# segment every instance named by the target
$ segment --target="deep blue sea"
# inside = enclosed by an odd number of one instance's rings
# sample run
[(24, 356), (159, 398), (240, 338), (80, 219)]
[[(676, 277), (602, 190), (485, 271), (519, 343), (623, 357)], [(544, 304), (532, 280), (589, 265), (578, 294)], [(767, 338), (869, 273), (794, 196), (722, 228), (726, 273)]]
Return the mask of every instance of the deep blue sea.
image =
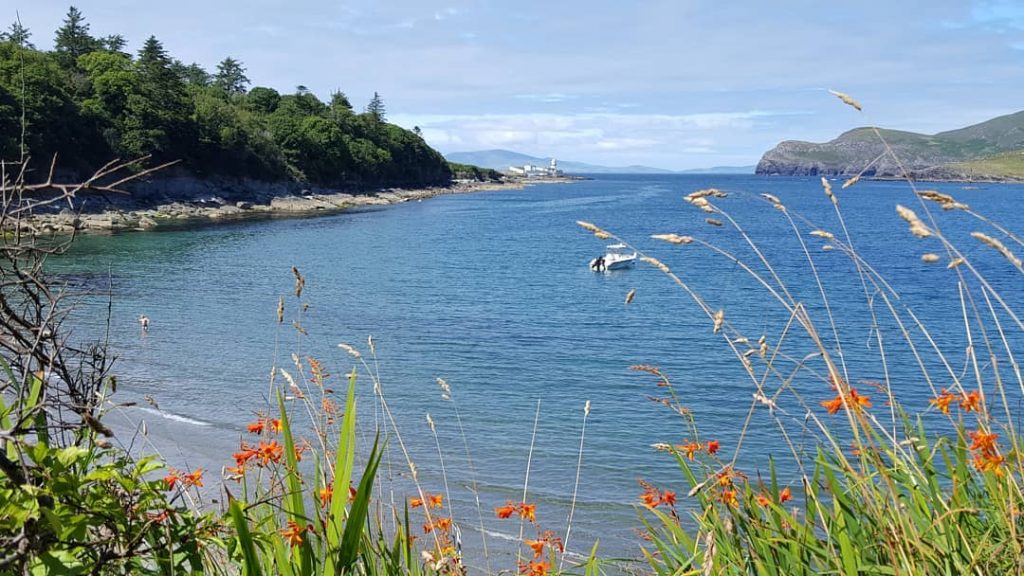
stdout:
[[(930, 389), (874, 286), (866, 290), (850, 258), (807, 232), (818, 227), (842, 237), (839, 222), (817, 178), (686, 176), (600, 176), (580, 182), (453, 196), (315, 218), (248, 221), (196, 229), (82, 237), (70, 255), (50, 262), (78, 295), (76, 338), (100, 337), (106, 328), (107, 290), (113, 295), (110, 334), (122, 402), (154, 397), (161, 412), (131, 408), (113, 412), (110, 421), (146, 421), (153, 446), (174, 464), (218, 469), (229, 462), (245, 426), (265, 404), (272, 365), (292, 370), (290, 353), (323, 360), (338, 391), (353, 361), (335, 345), (346, 342), (367, 353), (366, 338), (373, 335), (383, 389), (427, 491), (442, 491), (438, 452), (425, 421), (427, 412), (436, 421), (447, 475), (466, 549), (483, 565), (467, 460), (451, 402), (442, 401), (435, 378), (448, 380), (468, 438), (492, 549), (506, 548), (518, 526), (494, 519), (493, 508), (521, 496), (538, 401), (541, 407), (529, 478), (529, 500), (538, 503), (538, 520), (547, 528), (563, 532), (574, 483), (584, 404), (590, 400), (579, 492), (569, 549), (584, 553), (598, 537), (605, 555), (637, 556), (639, 478), (685, 493), (688, 487), (669, 456), (651, 449), (655, 442), (679, 443), (689, 436), (682, 418), (647, 398), (664, 394), (651, 376), (628, 371), (630, 364), (660, 365), (708, 438), (720, 439), (723, 457), (731, 458), (755, 391), (751, 380), (706, 317), (684, 291), (651, 265), (609, 274), (592, 273), (586, 265), (606, 244), (575, 225), (576, 219), (596, 223), (666, 263), (752, 342), (763, 334), (774, 347), (790, 316), (741, 265), (700, 245), (676, 246), (650, 239), (652, 233), (688, 234), (720, 246), (772, 282), (758, 256), (734, 227), (707, 225), (709, 215), (682, 201), (685, 194), (711, 186), (731, 193), (716, 202), (750, 234), (794, 298), (806, 306), (834, 352), (838, 349), (801, 244), (783, 215), (758, 197), (768, 191), (815, 225), (798, 222), (842, 334), (841, 345), (851, 382), (885, 379), (876, 341), (880, 330), (887, 353), (886, 367), (898, 398), (911, 410), (926, 408)], [(863, 182), (845, 191), (833, 182), (855, 248), (901, 297), (894, 305), (914, 309), (958, 376), (964, 371), (966, 340), (956, 276), (939, 241), (913, 238), (894, 210), (898, 202), (925, 214), (905, 182)], [(963, 212), (945, 212), (930, 204), (938, 223), (1010, 306), (1024, 312), (1024, 279), (1002, 256), (967, 235), (976, 229), (1013, 242)], [(1021, 236), (1024, 185), (921, 184), (950, 194)], [(763, 408), (755, 410), (737, 464), (752, 478), (774, 454), (785, 482), (795, 479), (775, 422)], [(289, 319), (297, 313), (292, 265), (305, 275), (303, 336), (276, 321), (277, 298), (285, 295)], [(792, 384), (821, 416), (819, 401), (834, 394), (811, 359), (808, 373)], [(785, 392), (779, 400), (798, 443), (813, 443), (813, 432), (800, 432), (807, 409)], [(362, 378), (362, 440), (369, 443), (375, 418), (369, 380)], [(796, 360), (815, 351), (793, 330), (784, 351)], [(1016, 352), (1022, 352), (1020, 329), (1002, 312), (1000, 318)], [(395, 441), (386, 473), (400, 485), (402, 460)], [(149, 334), (140, 333), (138, 315), (152, 319)], [(926, 251), (942, 255), (941, 263), (922, 263)], [(935, 369), (936, 386), (948, 385), (951, 377)], [(910, 328), (920, 347), (927, 347), (919, 329)], [(866, 302), (874, 302), (879, 319), (872, 320)], [(625, 306), (624, 297), (635, 288), (635, 301)], [(981, 363), (986, 383), (992, 367)], [(888, 414), (880, 396), (875, 409)]]

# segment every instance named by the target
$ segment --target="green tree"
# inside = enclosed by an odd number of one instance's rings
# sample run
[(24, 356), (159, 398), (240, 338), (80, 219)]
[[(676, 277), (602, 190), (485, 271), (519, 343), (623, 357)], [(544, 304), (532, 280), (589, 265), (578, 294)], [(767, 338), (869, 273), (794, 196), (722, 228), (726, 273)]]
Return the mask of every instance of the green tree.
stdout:
[(87, 53), (101, 48), (101, 42), (89, 35), (89, 24), (85, 22), (84, 15), (76, 8), (71, 5), (62, 26), (56, 32), (54, 44), (54, 50), (57, 54), (61, 63), (67, 67), (73, 66), (79, 57)]
[(367, 106), (365, 112), (373, 117), (378, 122), (385, 122), (385, 106), (380, 95), (375, 90), (373, 97)]
[(8, 32), (0, 33), (0, 40), (13, 43), (24, 48), (35, 49), (35, 47), (29, 40), (31, 33), (28, 29), (22, 25), (20, 21), (15, 21), (10, 26)]
[(178, 60), (174, 60), (171, 65), (171, 69), (178, 77), (183, 82), (188, 86), (195, 87), (206, 87), (211, 85), (212, 79), (211, 75), (197, 63), (186, 65), (182, 62)]
[(276, 110), (280, 102), (281, 98), (280, 94), (274, 89), (265, 87), (254, 87), (247, 95), (245, 103), (250, 110), (263, 114), (271, 114)]
[(109, 35), (100, 41), (106, 51), (122, 53), (127, 44), (125, 38), (119, 34), (112, 34), (114, 35)]
[(239, 94), (244, 94), (250, 81), (245, 75), (246, 70), (239, 61), (229, 57), (227, 57), (218, 64), (217, 71), (214, 75), (213, 80), (213, 84), (221, 88), (230, 95)]

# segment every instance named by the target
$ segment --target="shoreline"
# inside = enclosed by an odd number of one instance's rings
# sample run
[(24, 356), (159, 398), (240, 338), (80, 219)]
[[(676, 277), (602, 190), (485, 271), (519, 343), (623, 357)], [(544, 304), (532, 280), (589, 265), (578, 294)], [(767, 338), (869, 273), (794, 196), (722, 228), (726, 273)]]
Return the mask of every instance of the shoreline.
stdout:
[(199, 200), (176, 200), (148, 208), (126, 209), (107, 209), (101, 212), (76, 212), (66, 209), (58, 213), (41, 213), (23, 217), (20, 223), (24, 230), (32, 234), (114, 233), (132, 231), (152, 231), (206, 226), (251, 219), (296, 218), (336, 214), (350, 209), (368, 206), (384, 206), (432, 198), (436, 196), (522, 189), (538, 184), (569, 183), (580, 179), (570, 178), (542, 178), (496, 182), (456, 182), (449, 186), (407, 189), (389, 188), (370, 193), (329, 192), (321, 193), (306, 191), (298, 194), (276, 195), (263, 202), (242, 200), (233, 202), (216, 197)]

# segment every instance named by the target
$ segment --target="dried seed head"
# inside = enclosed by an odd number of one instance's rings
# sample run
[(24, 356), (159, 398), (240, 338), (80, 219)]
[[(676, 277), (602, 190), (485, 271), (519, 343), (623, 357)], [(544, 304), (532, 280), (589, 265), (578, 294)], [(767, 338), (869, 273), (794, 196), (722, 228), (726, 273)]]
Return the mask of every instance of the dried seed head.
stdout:
[(810, 232), (810, 235), (821, 238), (828, 239), (834, 239), (834, 235), (829, 232), (821, 230), (814, 230)]
[(842, 189), (848, 188), (858, 183), (860, 179), (860, 175), (855, 175), (855, 176), (845, 181), (842, 185)]
[(862, 111), (862, 108), (860, 104), (850, 96), (847, 94), (833, 90), (829, 90), (829, 93), (837, 97), (844, 103), (854, 108), (859, 111)]
[(707, 205), (701, 206), (701, 210), (707, 213), (715, 213), (716, 209), (712, 206), (709, 204), (705, 204)]
[(625, 302), (623, 302), (627, 305), (631, 303), (635, 297), (636, 291), (635, 289), (631, 289), (627, 294), (625, 298)]
[(433, 420), (429, 413), (427, 413), (426, 416), (426, 420), (432, 432), (436, 433), (435, 425)]
[(658, 451), (664, 451), (668, 452), (672, 449), (670, 445), (666, 443), (656, 443), (651, 445), (651, 447)]
[(909, 231), (915, 236), (919, 238), (931, 237), (932, 233), (912, 210), (897, 203), (896, 210), (899, 216), (909, 224)]
[(972, 232), (971, 236), (986, 245), (990, 246), (998, 251), (1018, 269), (1022, 269), (1022, 261), (999, 240), (995, 238), (979, 232)]
[(337, 346), (346, 352), (350, 355), (355, 358), (361, 358), (361, 353), (357, 350), (351, 346), (347, 344), (342, 343)]
[(830, 251), (834, 250), (834, 246), (833, 246), (829, 244), (826, 244), (822, 246), (822, 250), (828, 252), (826, 251)]
[(583, 221), (576, 221), (577, 225), (578, 225), (586, 230), (591, 232), (600, 239), (604, 240), (610, 238), (611, 236), (609, 233), (597, 226), (589, 222)]
[(764, 359), (766, 355), (768, 350), (767, 342), (763, 341), (759, 343), (759, 348), (758, 352), (760, 357)]
[(585, 403), (584, 409), (584, 413), (585, 417), (588, 417), (590, 413), (591, 407), (591, 401), (587, 400)]
[(776, 196), (769, 193), (762, 193), (760, 196), (767, 200), (773, 204), (781, 204), (781, 200)]
[(279, 324), (283, 323), (284, 315), (284, 300), (283, 296), (279, 298), (277, 309), (277, 320)]
[(748, 344), (750, 340), (746, 337), (740, 337), (733, 340), (734, 345), (735, 344)]
[(946, 269), (952, 269), (957, 267), (964, 263), (965, 259), (961, 257), (957, 257), (949, 262)]
[(711, 218), (708, 218), (705, 220), (707, 224), (720, 227), (724, 224), (719, 220)]
[(743, 354), (743, 358), (748, 358), (755, 353), (755, 350), (753, 348), (746, 350)]
[(713, 333), (718, 333), (723, 325), (724, 319), (724, 309), (720, 309), (714, 314), (713, 319)]
[(925, 263), (935, 263), (939, 262), (940, 258), (939, 254), (930, 253), (926, 253), (921, 256), (921, 260)]
[(833, 193), (831, 184), (829, 182), (823, 175), (821, 181), (824, 191), (826, 195), (831, 201), (834, 205), (838, 204), (837, 200)]
[(295, 278), (295, 291), (296, 297), (301, 297), (302, 292), (304, 287), (304, 279), (300, 273), (297, 267), (293, 266), (291, 269)]
[(368, 347), (372, 355), (376, 356), (375, 355), (375, 343), (373, 338), (372, 335), (368, 335), (367, 340)]
[(714, 188), (710, 188), (701, 190), (691, 193), (684, 197), (685, 201), (695, 204), (699, 201), (709, 197), (723, 198), (728, 197), (726, 193)]
[(917, 192), (917, 193), (921, 198), (939, 203), (944, 210), (965, 209), (969, 208), (966, 204), (958, 203), (952, 196), (933, 190), (922, 190)]
[(656, 234), (651, 236), (652, 239), (660, 240), (675, 244), (689, 244), (693, 242), (693, 238), (690, 236), (680, 235), (672, 233), (673, 234)]
[(671, 272), (670, 268), (664, 264), (660, 261), (652, 257), (645, 256), (640, 258), (641, 261), (656, 267), (663, 272), (667, 274)]
[(445, 394), (450, 394), (451, 392), (449, 384), (443, 378), (437, 377), (436, 381), (439, 386)]

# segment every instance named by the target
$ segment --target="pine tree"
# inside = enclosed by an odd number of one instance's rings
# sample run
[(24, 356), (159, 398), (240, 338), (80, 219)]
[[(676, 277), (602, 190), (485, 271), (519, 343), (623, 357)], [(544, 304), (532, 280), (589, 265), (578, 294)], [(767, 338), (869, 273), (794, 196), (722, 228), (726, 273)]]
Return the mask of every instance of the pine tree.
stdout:
[(23, 26), (19, 20), (10, 25), (9, 32), (4, 33), (0, 33), (0, 40), (13, 43), (19, 46), (30, 49), (35, 49), (35, 47), (29, 40), (31, 33), (28, 29)]
[(385, 122), (385, 106), (380, 95), (375, 91), (372, 99), (366, 108), (366, 113), (372, 115), (375, 120), (379, 122)]
[(213, 80), (213, 84), (221, 88), (229, 94), (244, 94), (250, 81), (245, 75), (246, 70), (238, 60), (228, 57), (218, 64), (217, 71), (214, 75)]
[(101, 43), (89, 35), (89, 27), (80, 11), (71, 5), (62, 26), (56, 32), (54, 49), (63, 64), (73, 66), (80, 55), (99, 49)]
[(126, 40), (122, 35), (118, 34), (110, 35), (100, 41), (109, 52), (122, 52), (126, 45)]

